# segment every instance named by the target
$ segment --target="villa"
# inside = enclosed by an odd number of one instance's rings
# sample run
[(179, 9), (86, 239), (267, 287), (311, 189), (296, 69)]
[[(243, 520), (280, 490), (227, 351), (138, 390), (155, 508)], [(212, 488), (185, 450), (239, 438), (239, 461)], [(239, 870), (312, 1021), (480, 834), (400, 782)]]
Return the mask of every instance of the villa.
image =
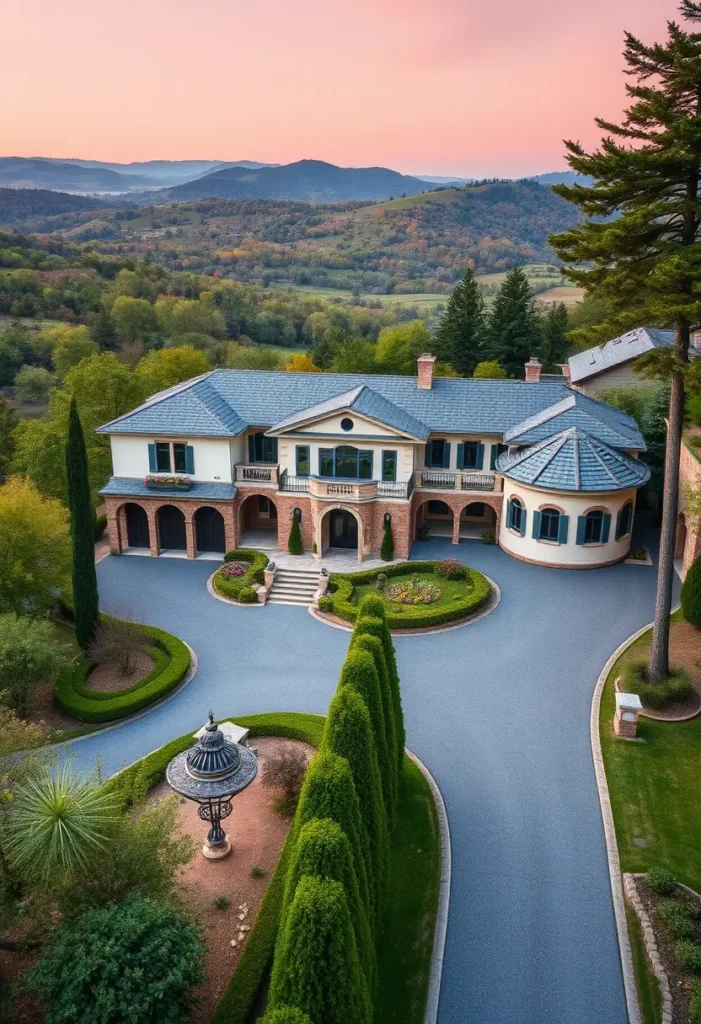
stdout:
[(637, 491), (649, 478), (649, 469), (638, 457), (646, 445), (634, 419), (560, 382), (541, 379), (538, 361), (527, 363), (525, 382), (434, 377), (434, 356), (419, 356), (416, 377), (216, 370), (153, 396), (139, 407), (100, 428), (110, 439), (114, 474), (103, 490), (112, 552), (211, 558), (240, 546), (286, 550), (294, 516), (299, 520), (305, 550), (319, 557), (336, 548), (357, 550), (358, 561), (379, 552), (386, 523), (390, 523), (397, 557), (406, 559), (418, 531), (453, 539), (492, 539), (517, 559), (549, 566), (591, 568), (624, 560), (629, 551)]

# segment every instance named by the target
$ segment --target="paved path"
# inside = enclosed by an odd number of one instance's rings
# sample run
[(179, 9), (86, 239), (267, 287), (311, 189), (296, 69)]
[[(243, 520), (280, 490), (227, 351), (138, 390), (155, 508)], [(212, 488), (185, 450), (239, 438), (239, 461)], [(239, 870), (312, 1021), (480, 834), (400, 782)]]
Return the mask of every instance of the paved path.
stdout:
[[(602, 830), (588, 736), (590, 700), (596, 679), (611, 650), (653, 615), (655, 568), (623, 565), (598, 571), (559, 571), (521, 564), (494, 547), (466, 541), (457, 549), (460, 557), (488, 573), (502, 588), (502, 601), (494, 613), (472, 626), (431, 636), (396, 638), (409, 745), (434, 773), (446, 801), (453, 841), (453, 883), (439, 1024), (625, 1024), (626, 1019)], [(236, 608), (210, 598), (204, 587), (212, 563), (122, 557), (105, 559), (97, 569), (104, 608), (131, 613), (183, 636), (198, 653), (201, 668), (192, 683), (168, 703), (136, 721), (72, 745), (80, 764), (91, 764), (97, 756), (109, 773), (202, 723), (210, 706), (218, 717), (278, 709), (325, 712), (348, 644), (348, 633), (324, 626), (299, 607)], [(446, 540), (414, 546), (414, 558), (445, 557), (457, 552)]]

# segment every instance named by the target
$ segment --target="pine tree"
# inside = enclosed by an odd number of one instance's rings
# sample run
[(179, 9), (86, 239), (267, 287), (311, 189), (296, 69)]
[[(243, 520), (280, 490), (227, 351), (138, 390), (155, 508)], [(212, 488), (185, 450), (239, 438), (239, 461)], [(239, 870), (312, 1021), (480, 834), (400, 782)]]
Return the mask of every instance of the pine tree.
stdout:
[(449, 299), (446, 310), (442, 317), (436, 334), (437, 352), (440, 359), (451, 364), (460, 376), (471, 376), (476, 365), (481, 361), (484, 341), (485, 323), (484, 304), (481, 291), (472, 269), (468, 269), (463, 278), (453, 291)]
[(401, 778), (406, 740), (399, 677), (396, 661), (396, 656), (391, 634), (386, 621), (384, 601), (378, 596), (370, 594), (362, 599), (356, 627), (357, 632), (363, 631), (376, 636), (382, 641), (390, 686), (394, 711), (394, 724), (396, 736), (399, 778)]
[[(605, 134), (599, 149), (587, 154), (579, 143), (565, 142), (571, 169), (594, 180), (591, 185), (555, 186), (553, 191), (578, 206), (588, 218), (581, 225), (550, 239), (555, 251), (567, 263), (566, 276), (607, 302), (608, 316), (598, 327), (577, 331), (576, 342), (602, 341), (639, 324), (674, 325), (675, 347), (646, 354), (638, 365), (671, 380), (657, 595), (649, 677), (661, 681), (669, 676), (669, 634), (678, 497), (678, 476), (684, 408), (685, 376), (688, 370), (690, 326), (701, 318), (701, 298), (698, 288), (701, 266), (699, 184), (701, 180), (701, 35), (669, 21), (666, 42), (647, 45), (626, 32), (624, 55), (628, 74), (635, 82), (625, 86), (631, 102), (620, 125), (599, 118), (595, 122)], [(701, 19), (701, 3), (683, 0), (679, 10), (693, 28)]]
[(392, 561), (394, 557), (394, 545), (391, 524), (391, 518), (386, 517), (384, 521), (383, 536), (380, 553), (381, 558), (386, 561)]
[(701, 629), (701, 557), (697, 557), (692, 564), (689, 569), (681, 589), (680, 598), (683, 617), (698, 629)]
[(312, 1022), (306, 1014), (295, 1008), (285, 1006), (281, 1006), (268, 1010), (260, 1024), (312, 1024)]
[(321, 751), (311, 759), (306, 772), (293, 827), (294, 831), (292, 839), (294, 844), (305, 823), (317, 818), (335, 820), (349, 839), (361, 899), (370, 921), (374, 920), (374, 903), (371, 882), (372, 860), (362, 819), (360, 806), (349, 764), (345, 759), (330, 752)]
[(70, 405), (66, 451), (66, 473), (72, 547), (72, 579), (76, 640), (84, 649), (94, 637), (99, 620), (98, 594), (94, 551), (95, 515), (91, 500), (88, 473), (87, 457), (82, 429), (74, 397)]
[(370, 992), (374, 991), (376, 974), (376, 956), (367, 911), (361, 898), (349, 839), (335, 820), (328, 819), (313, 819), (305, 824), (299, 832), (287, 876), (280, 921), (280, 933), (284, 931), (285, 921), (300, 879), (305, 875), (329, 878), (343, 884), (356, 940), (356, 946)]
[(566, 361), (569, 349), (566, 335), (568, 328), (568, 310), (563, 302), (549, 304), (545, 314), (541, 316), (540, 322), (541, 330), (541, 342), (538, 354), (543, 365), (544, 372), (553, 373), (558, 372), (561, 365)]
[[(394, 706), (392, 690), (383, 645), (381, 638), (366, 631), (365, 626), (367, 619), (362, 617), (357, 622), (353, 634), (352, 645), (370, 653), (373, 658), (380, 683), (381, 696), (384, 718), (387, 750), (393, 766), (394, 805), (396, 804), (399, 782), (398, 764), (401, 763), (398, 756)], [(395, 805), (392, 809), (392, 821), (394, 815)]]
[(349, 686), (339, 686), (329, 706), (323, 738), (323, 749), (334, 753), (346, 759), (350, 768), (361, 809), (362, 823), (369, 847), (372, 866), (372, 880), (375, 896), (375, 927), (379, 926), (384, 906), (385, 890), (389, 852), (389, 843), (386, 814), (383, 801), (379, 767), (369, 712), (363, 700), (355, 689)]
[(372, 654), (352, 643), (342, 667), (339, 680), (339, 686), (350, 685), (356, 690), (363, 700), (368, 710), (377, 756), (382, 791), (387, 821), (391, 822), (396, 802), (397, 777), (395, 760), (390, 760), (387, 741), (384, 711), (379, 675)]
[(303, 546), (299, 521), (299, 517), (296, 512), (293, 515), (292, 524), (288, 540), (288, 552), (293, 555), (303, 555)]
[(534, 295), (524, 271), (517, 266), (507, 274), (493, 302), (488, 319), (486, 342), (486, 358), (498, 361), (510, 377), (520, 378), (523, 374), (525, 363), (539, 350), (541, 339), (539, 318), (536, 310)]
[(312, 876), (303, 876), (298, 883), (283, 929), (280, 948), (274, 959), (270, 991), (271, 1006), (285, 1005), (297, 1007), (309, 1016), (315, 1024), (370, 1024), (372, 1016), (371, 1000), (359, 960), (344, 887), (340, 882)]

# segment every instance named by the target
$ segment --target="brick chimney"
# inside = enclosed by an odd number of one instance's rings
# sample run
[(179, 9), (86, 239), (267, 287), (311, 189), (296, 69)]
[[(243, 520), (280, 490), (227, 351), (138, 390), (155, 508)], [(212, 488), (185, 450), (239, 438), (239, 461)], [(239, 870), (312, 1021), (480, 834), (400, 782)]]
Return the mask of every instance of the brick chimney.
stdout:
[(559, 364), (559, 366), (565, 379), (567, 385), (571, 385), (571, 372), (570, 367), (568, 362), (564, 364)]
[(535, 356), (531, 356), (530, 360), (525, 365), (525, 378), (526, 382), (539, 382), (542, 368), (542, 365)]
[(434, 365), (436, 361), (436, 357), (429, 353), (424, 353), (417, 358), (417, 388), (422, 389), (432, 389)]

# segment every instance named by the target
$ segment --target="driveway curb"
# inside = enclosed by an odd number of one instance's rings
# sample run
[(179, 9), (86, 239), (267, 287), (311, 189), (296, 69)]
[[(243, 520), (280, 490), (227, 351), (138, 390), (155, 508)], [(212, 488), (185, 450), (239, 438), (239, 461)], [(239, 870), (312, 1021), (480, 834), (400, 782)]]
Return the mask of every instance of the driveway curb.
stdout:
[(426, 765), (406, 747), (405, 753), (419, 769), (427, 781), (432, 793), (438, 819), (441, 864), (438, 903), (425, 1018), (425, 1024), (433, 1024), (437, 1023), (449, 910), (452, 864), (450, 831), (445, 803), (437, 783)]

